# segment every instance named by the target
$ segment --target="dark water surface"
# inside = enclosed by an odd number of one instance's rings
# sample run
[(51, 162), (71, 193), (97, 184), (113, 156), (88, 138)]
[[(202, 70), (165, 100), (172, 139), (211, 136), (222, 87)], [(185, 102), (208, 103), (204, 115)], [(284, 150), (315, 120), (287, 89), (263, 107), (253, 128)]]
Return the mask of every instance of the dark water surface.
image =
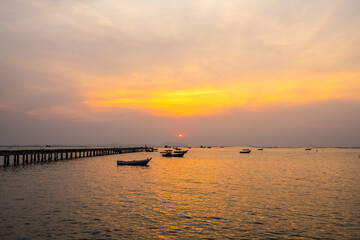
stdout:
[[(265, 149), (261, 151), (254, 149), (251, 154), (239, 154), (240, 148), (218, 148), (206, 149), (192, 148), (184, 158), (162, 158), (160, 153), (137, 153), (86, 158), (14, 168), (0, 169), (0, 239), (192, 239), (226, 239), (253, 238), (264, 239), (268, 238), (283, 239), (360, 239), (360, 150), (324, 149), (305, 151), (301, 149)], [(140, 159), (153, 156), (148, 167), (124, 166), (116, 166), (116, 160), (127, 160)]]

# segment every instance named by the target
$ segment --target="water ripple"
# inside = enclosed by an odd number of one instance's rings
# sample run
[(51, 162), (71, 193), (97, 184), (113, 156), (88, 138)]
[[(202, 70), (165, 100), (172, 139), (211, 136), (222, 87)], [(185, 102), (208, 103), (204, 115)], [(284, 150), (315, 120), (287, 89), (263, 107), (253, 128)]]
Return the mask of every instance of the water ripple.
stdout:
[[(360, 162), (352, 159), (353, 155), (346, 150), (329, 149), (323, 152), (304, 153), (303, 149), (265, 149), (261, 153), (256, 151), (247, 156), (239, 155), (236, 148), (213, 149), (209, 150), (193, 148), (184, 159), (164, 159), (157, 153), (144, 153), (115, 155), (74, 160), (1, 171), (0, 176), (1, 185), (0, 204), (0, 239), (135, 239), (275, 239), (360, 239), (359, 219), (360, 213), (360, 190), (358, 186), (360, 179)], [(148, 168), (130, 167), (116, 167), (116, 160), (131, 160), (134, 156), (138, 158), (153, 157)]]

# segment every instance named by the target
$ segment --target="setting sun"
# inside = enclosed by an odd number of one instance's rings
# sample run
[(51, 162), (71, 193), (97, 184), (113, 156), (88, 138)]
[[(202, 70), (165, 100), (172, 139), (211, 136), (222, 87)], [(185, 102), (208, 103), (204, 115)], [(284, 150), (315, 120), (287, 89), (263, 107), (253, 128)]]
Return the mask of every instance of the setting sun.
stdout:
[[(200, 0), (196, 1), (102, 0), (67, 1), (33, 0), (0, 0), (0, 219), (0, 235), (7, 239), (37, 239), (44, 236), (64, 236), (68, 239), (222, 239), (228, 238), (243, 239), (274, 238), (360, 239), (360, 187), (360, 0), (262, 0)], [(47, 184), (37, 184), (45, 178)]]

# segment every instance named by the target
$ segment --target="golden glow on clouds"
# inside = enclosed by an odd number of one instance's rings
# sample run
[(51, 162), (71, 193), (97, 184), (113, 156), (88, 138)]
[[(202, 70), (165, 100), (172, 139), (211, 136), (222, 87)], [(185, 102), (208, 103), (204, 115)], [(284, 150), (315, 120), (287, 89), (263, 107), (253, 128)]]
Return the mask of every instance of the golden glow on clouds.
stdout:
[(137, 110), (146, 114), (171, 117), (198, 116), (223, 113), (233, 108), (241, 108), (249, 110), (259, 110), (268, 106), (279, 106), (277, 107), (305, 104), (320, 101), (327, 101), (335, 99), (345, 99), (351, 95), (351, 89), (359, 85), (354, 81), (350, 84), (344, 84), (344, 79), (353, 79), (353, 76), (344, 74), (337, 76), (323, 76), (315, 78), (307, 76), (299, 77), (290, 77), (282, 79), (253, 79), (250, 81), (225, 81), (217, 86), (210, 87), (206, 85), (193, 86), (192, 88), (176, 90), (171, 88), (155, 89), (151, 90), (138, 88), (134, 89), (119, 89), (89, 92), (84, 95), (88, 99), (83, 102), (88, 108), (98, 111), (110, 111), (118, 109), (128, 109)]
[(160, 116), (170, 116), (174, 117), (200, 115), (205, 115), (222, 112), (224, 107), (230, 107), (231, 100), (229, 98), (223, 91), (217, 90), (210, 90), (205, 88), (204, 90), (195, 89), (185, 90), (172, 90), (168, 89), (158, 90), (152, 90), (142, 89), (123, 91), (125, 90), (108, 91), (92, 94), (97, 96), (96, 98), (91, 98), (84, 102), (89, 108), (106, 109), (122, 108), (139, 110), (148, 114)]
[(31, 116), (52, 117), (62, 116), (89, 120), (92, 113), (117, 112), (128, 109), (151, 115), (171, 117), (200, 116), (225, 113), (237, 108), (256, 111), (271, 107), (283, 107), (337, 99), (360, 100), (359, 43), (359, 15), (356, 11), (358, 2), (350, 1), (330, 1), (310, 5), (304, 1), (265, 1), (260, 4), (256, 1), (230, 0), (225, 4), (221, 1), (121, 1), (107, 0), (72, 3), (68, 1), (35, 1), (19, 0), (14, 4), (1, 0), (0, 13), (3, 19), (0, 29), (3, 44), (0, 43), (2, 77), (4, 94), (0, 95), (0, 110), (21, 109)]

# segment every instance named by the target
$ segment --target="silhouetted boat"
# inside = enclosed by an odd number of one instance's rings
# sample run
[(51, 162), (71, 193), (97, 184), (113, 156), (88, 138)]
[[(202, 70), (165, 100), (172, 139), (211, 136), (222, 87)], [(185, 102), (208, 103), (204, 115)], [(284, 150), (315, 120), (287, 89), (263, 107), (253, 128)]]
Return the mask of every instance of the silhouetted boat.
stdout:
[(174, 153), (184, 153), (184, 154), (188, 152), (188, 150), (183, 150), (180, 148), (176, 148), (176, 150), (174, 150)]
[(307, 148), (304, 150), (313, 150), (311, 148)]
[(154, 152), (159, 150), (156, 148), (146, 148), (145, 151), (148, 152)]
[(172, 150), (165, 150), (165, 152), (161, 152), (162, 156), (165, 157), (183, 157), (185, 153), (184, 152), (180, 153), (172, 153)]
[(173, 152), (176, 153), (184, 153), (184, 154), (188, 152), (188, 150), (177, 150)]
[(264, 149), (262, 148), (258, 148), (258, 150), (262, 151)]
[(148, 158), (144, 160), (125, 161), (117, 161), (117, 165), (133, 165), (142, 166), (147, 165), (147, 163), (153, 158)]
[(252, 151), (249, 149), (243, 149), (243, 150), (239, 152), (241, 153), (250, 153)]

